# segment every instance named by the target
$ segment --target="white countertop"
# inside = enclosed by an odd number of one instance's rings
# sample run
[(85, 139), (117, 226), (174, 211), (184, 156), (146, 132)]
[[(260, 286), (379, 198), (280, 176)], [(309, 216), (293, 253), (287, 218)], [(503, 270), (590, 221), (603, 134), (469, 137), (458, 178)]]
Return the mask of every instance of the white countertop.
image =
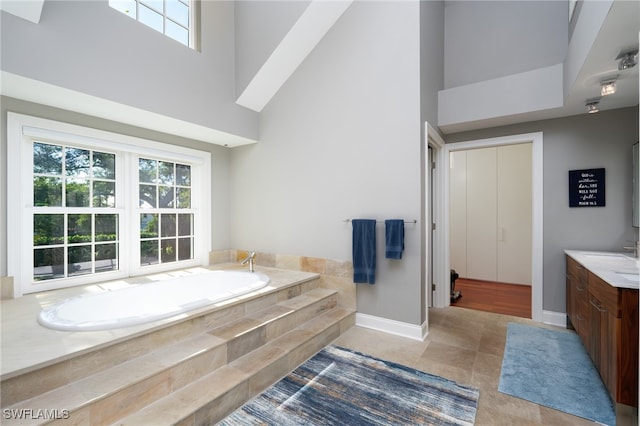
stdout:
[(565, 250), (565, 253), (571, 257), (590, 271), (614, 287), (634, 289), (639, 289), (640, 267), (640, 260), (626, 253), (591, 251)]

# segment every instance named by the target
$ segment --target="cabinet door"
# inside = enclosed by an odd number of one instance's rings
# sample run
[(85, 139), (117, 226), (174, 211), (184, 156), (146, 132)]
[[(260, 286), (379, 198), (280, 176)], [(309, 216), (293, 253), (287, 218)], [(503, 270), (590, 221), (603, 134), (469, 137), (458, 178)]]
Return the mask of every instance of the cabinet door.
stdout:
[(585, 348), (589, 348), (590, 342), (590, 338), (592, 331), (590, 324), (592, 320), (587, 287), (582, 282), (578, 281), (576, 288), (577, 289), (576, 296), (576, 315), (578, 324), (576, 327), (577, 332), (582, 341)]
[(565, 256), (566, 262), (566, 309), (567, 315), (572, 327), (578, 332), (580, 325), (578, 311), (579, 313), (579, 305), (578, 305), (580, 297), (579, 292), (583, 292), (585, 286), (580, 283), (582, 265), (581, 267), (574, 259), (568, 256)]
[(617, 352), (618, 354), (617, 341), (619, 320), (615, 315), (608, 311), (598, 299), (591, 294), (589, 301), (591, 310), (589, 320), (589, 342), (588, 351), (604, 383), (612, 398), (615, 398), (617, 379)]
[(589, 330), (588, 344), (586, 347), (589, 354), (594, 364), (602, 376), (603, 374), (601, 369), (602, 365), (603, 348), (602, 347), (602, 339), (607, 333), (606, 327), (607, 321), (606, 316), (606, 312), (602, 307), (599, 300), (591, 295), (588, 303), (590, 303)]

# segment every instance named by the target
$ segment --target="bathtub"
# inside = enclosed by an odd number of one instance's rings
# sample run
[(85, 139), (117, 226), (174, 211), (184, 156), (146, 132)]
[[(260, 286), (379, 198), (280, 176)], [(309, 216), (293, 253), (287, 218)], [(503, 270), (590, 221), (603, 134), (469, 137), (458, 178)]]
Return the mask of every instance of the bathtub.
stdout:
[(42, 310), (38, 317), (38, 322), (48, 328), (65, 331), (86, 331), (105, 330), (136, 325), (166, 318), (249, 293), (261, 289), (269, 283), (270, 279), (266, 274), (244, 271), (211, 271), (204, 273), (175, 278), (94, 294), (78, 296), (64, 300)]

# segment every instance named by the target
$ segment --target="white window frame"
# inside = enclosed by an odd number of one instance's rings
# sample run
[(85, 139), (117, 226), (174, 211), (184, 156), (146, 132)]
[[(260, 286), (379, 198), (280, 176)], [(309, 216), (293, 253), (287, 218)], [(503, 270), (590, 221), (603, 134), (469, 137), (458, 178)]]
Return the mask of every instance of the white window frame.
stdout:
[[(207, 265), (211, 243), (211, 220), (210, 215), (211, 185), (211, 153), (169, 144), (17, 113), (7, 112), (7, 152), (9, 160), (7, 164), (7, 273), (14, 278), (15, 297), (30, 293), (165, 271)], [(120, 239), (119, 270), (53, 280), (33, 281), (33, 181), (33, 138), (43, 141), (117, 152), (116, 163), (118, 177), (116, 185), (116, 210), (120, 214), (119, 233)], [(168, 161), (191, 165), (192, 183), (191, 203), (194, 214), (194, 236), (193, 259), (189, 260), (141, 266), (139, 244), (140, 236), (139, 213), (144, 211), (138, 208), (138, 182), (137, 169), (139, 156), (164, 159)], [(125, 186), (123, 182), (131, 183)]]
[[(166, 14), (166, 6), (162, 12), (161, 12), (156, 9), (149, 3), (144, 0), (130, 0), (135, 2), (136, 13), (135, 17), (119, 9), (109, 1), (109, 6), (114, 9), (135, 20), (143, 25), (148, 26), (139, 19), (141, 5), (150, 9), (162, 17), (163, 21), (163, 30), (161, 33), (167, 37), (181, 44), (184, 44), (168, 35), (166, 31), (167, 21), (170, 21), (177, 25), (187, 29), (188, 33), (188, 43), (186, 46), (198, 51), (196, 32), (199, 31), (197, 24), (198, 20), (198, 7), (197, 0), (183, 0), (183, 2), (188, 4), (189, 10), (189, 23), (187, 28), (177, 22)], [(163, 0), (163, 6), (165, 6), (166, 0)]]

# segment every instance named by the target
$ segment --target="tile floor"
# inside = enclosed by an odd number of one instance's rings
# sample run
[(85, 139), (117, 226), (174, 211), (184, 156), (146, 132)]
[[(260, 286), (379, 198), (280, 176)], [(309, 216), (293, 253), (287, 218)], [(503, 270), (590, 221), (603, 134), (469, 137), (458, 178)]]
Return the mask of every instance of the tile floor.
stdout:
[[(527, 319), (454, 307), (442, 309), (430, 309), (429, 314), (430, 332), (425, 342), (420, 342), (360, 327), (353, 327), (334, 342), (335, 344), (451, 379), (462, 383), (480, 387), (480, 396), (476, 422), (477, 426), (489, 425), (494, 426), (506, 425), (510, 426), (547, 425), (595, 425), (593, 422), (497, 392), (498, 387), (508, 322), (514, 322), (539, 325)], [(637, 411), (634, 419), (631, 415), (618, 419), (618, 425), (637, 425)]]

